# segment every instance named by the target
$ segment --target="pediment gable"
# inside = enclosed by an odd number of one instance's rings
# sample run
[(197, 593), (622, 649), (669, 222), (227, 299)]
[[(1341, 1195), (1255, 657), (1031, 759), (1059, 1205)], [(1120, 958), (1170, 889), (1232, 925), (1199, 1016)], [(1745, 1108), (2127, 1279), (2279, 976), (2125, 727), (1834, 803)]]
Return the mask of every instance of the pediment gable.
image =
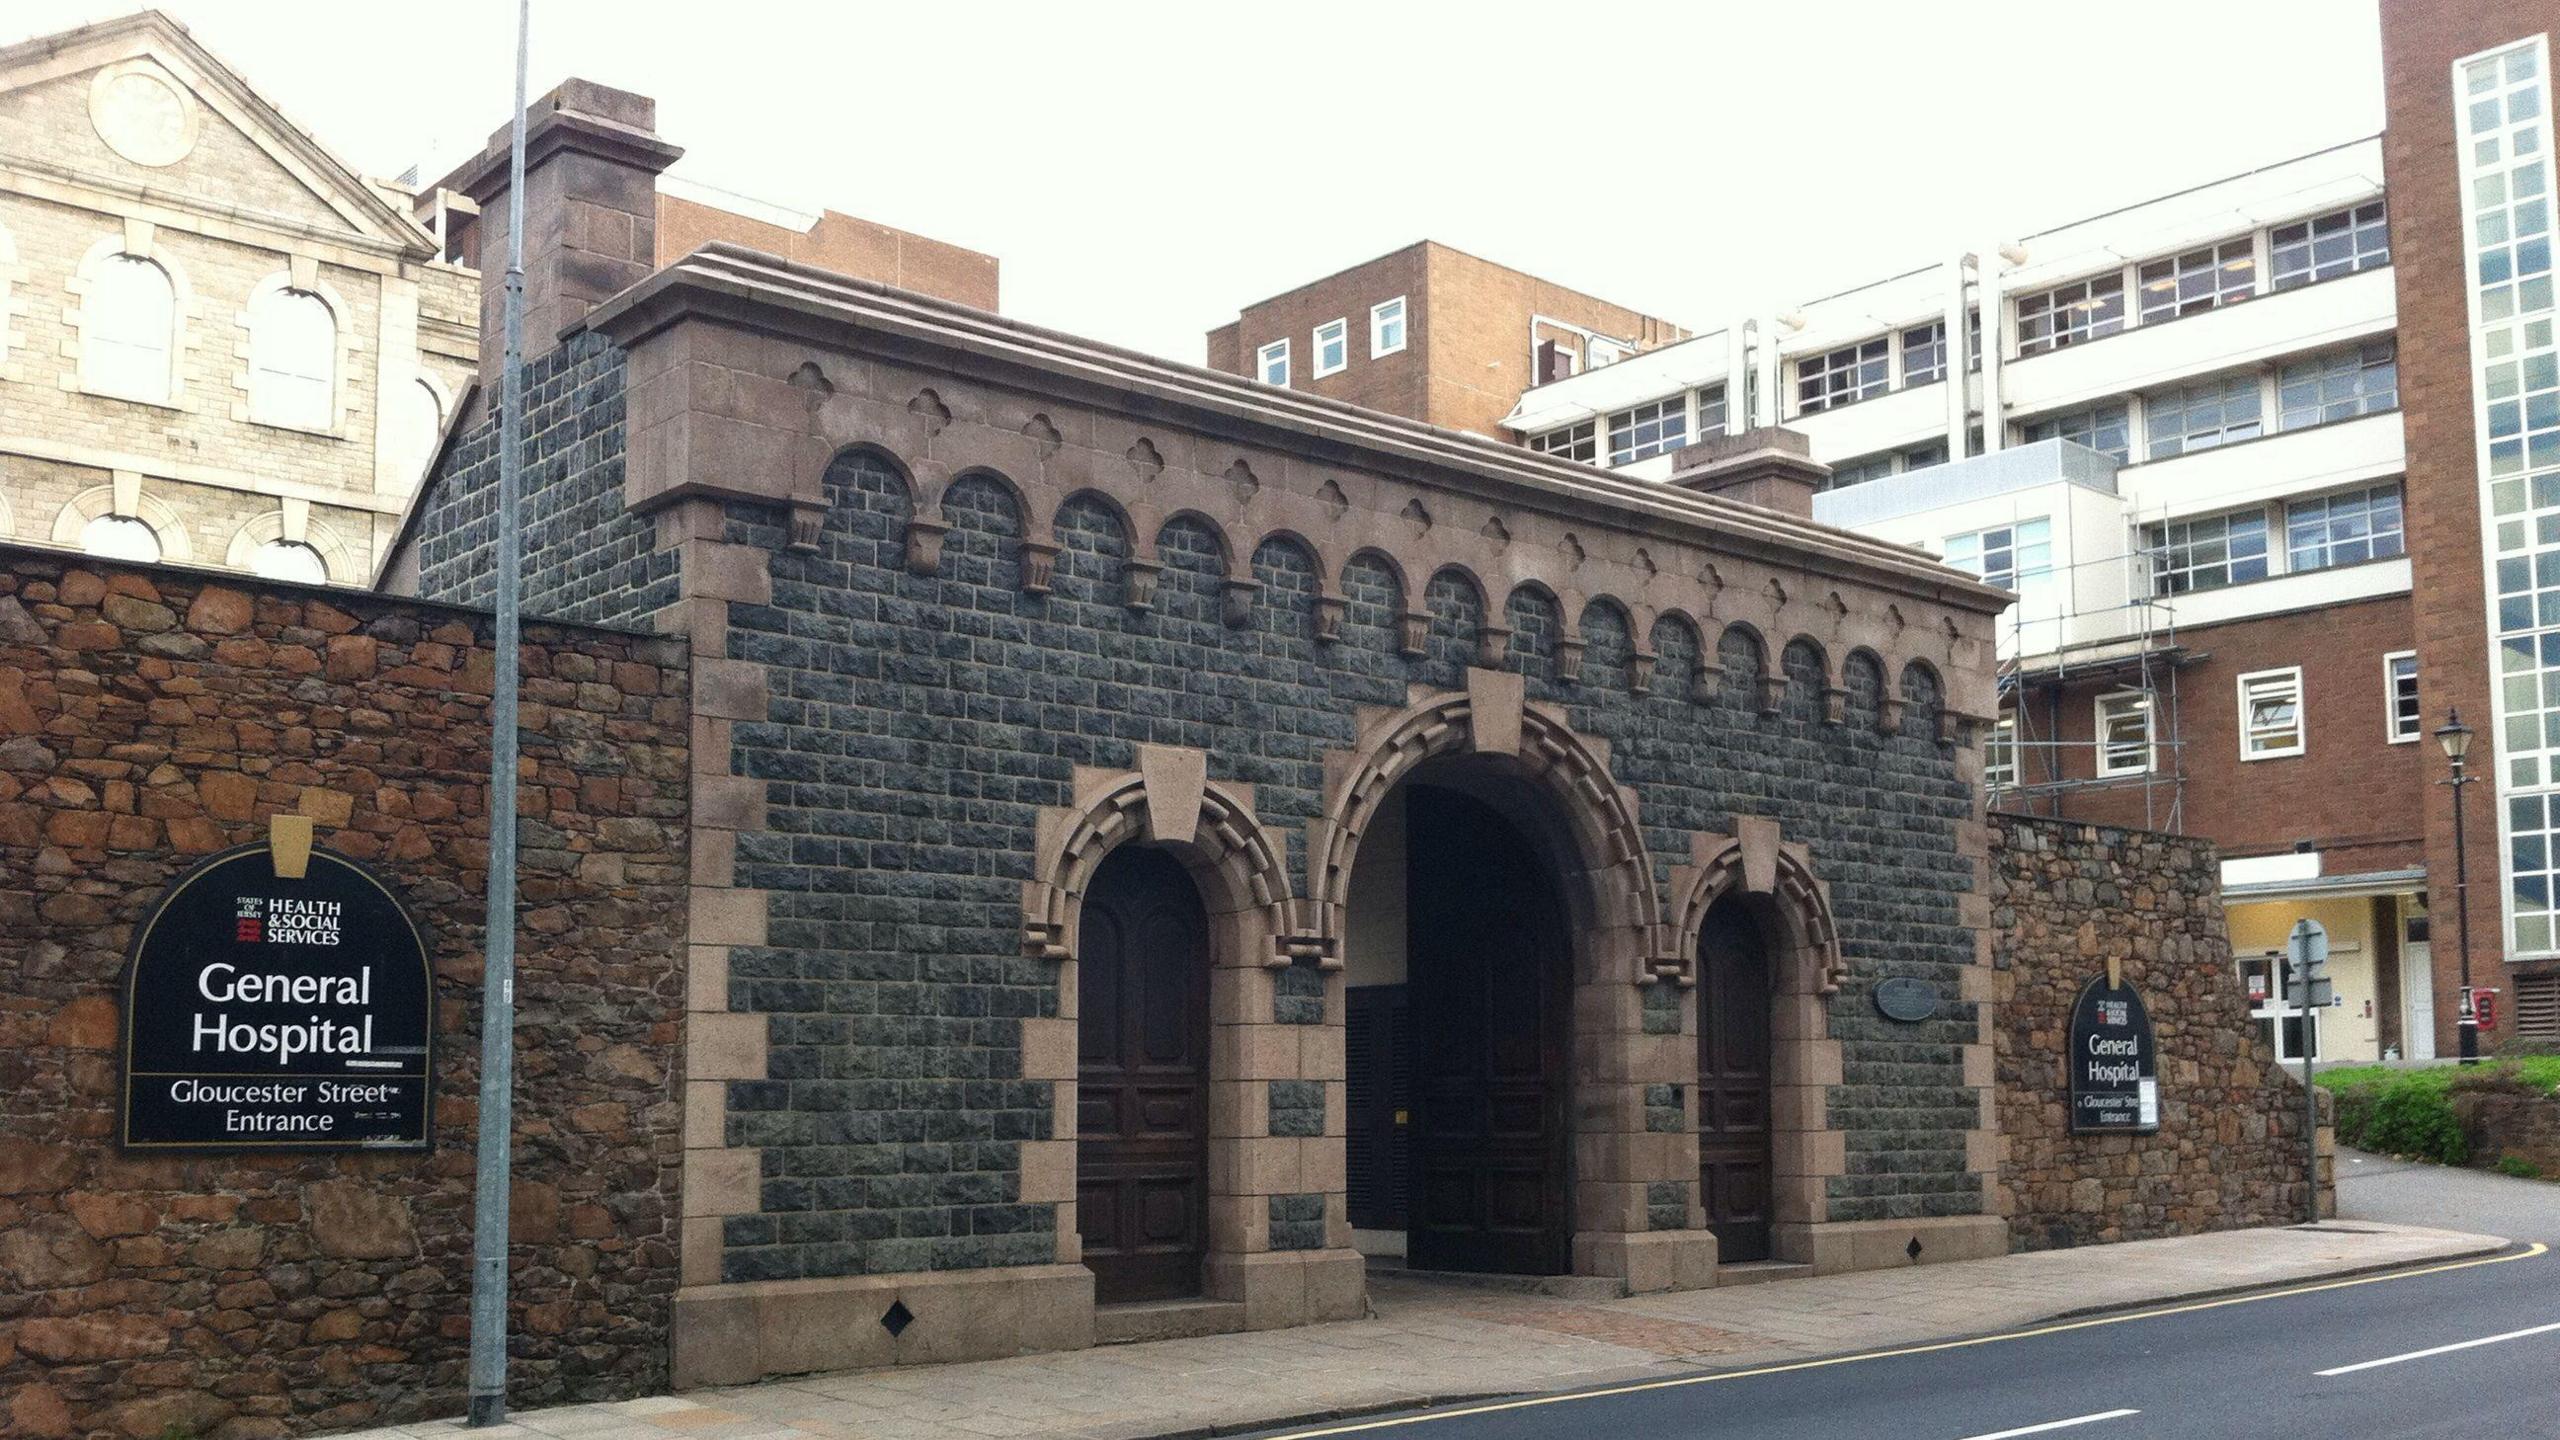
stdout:
[(427, 257), (433, 243), (410, 217), (253, 90), (244, 79), (157, 11), (143, 13), (0, 49), (0, 159), (68, 182), (128, 191), (142, 188), (282, 221), (295, 229), (353, 237)]

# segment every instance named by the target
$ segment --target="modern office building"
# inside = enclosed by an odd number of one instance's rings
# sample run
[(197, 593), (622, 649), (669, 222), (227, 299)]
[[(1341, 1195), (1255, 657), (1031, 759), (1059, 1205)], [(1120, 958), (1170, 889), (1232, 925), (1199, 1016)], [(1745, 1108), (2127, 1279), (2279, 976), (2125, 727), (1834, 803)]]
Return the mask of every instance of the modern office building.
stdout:
[[(2445, 762), (2424, 733), (2441, 719), (2413, 616), (2394, 250), (2400, 205), (2385, 198), (2383, 141), (2367, 138), (2011, 240), (1528, 390), (1505, 420), (1535, 450), (1669, 480), (1699, 437), (1773, 423), (1800, 430), (1832, 473), (1817, 517), (1926, 549), (2020, 594), (2001, 635), (2000, 713), (1985, 771), (2004, 808), (2204, 834), (2222, 848), (2232, 946), (2254, 989), (2274, 989), (2270, 955), (2304, 916), (2329, 929), (2340, 1005), (2316, 1019), (2318, 1053), (2334, 1059), (2449, 1050), (2453, 1004), (2433, 978), (2426, 813)], [(2289, 1056), (2302, 1038), (2270, 1005), (2266, 1021)]]
[(1206, 362), (1210, 368), (1450, 428), (1502, 439), (1504, 418), (1518, 392), (1536, 382), (1604, 367), (1687, 335), (1676, 325), (1430, 241), (1423, 241), (1247, 307), (1236, 321), (1208, 333)]
[(164, 14), (144, 12), (0, 48), (0, 538), (85, 550), (119, 559), (180, 561), (316, 582), (364, 583), (478, 357), (477, 279), (442, 260), (401, 188), (369, 181), (335, 157)]

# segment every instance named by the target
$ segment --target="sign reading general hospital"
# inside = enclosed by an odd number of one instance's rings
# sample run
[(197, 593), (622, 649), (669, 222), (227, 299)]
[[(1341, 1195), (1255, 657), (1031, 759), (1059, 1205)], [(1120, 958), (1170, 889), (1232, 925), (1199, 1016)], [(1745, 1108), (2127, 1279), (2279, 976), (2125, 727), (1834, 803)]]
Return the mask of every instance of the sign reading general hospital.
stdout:
[(2111, 986), (2103, 976), (2089, 982), (2074, 1006), (2068, 1034), (2069, 1054), (2070, 1129), (2074, 1133), (2154, 1134), (2159, 1128), (2159, 1100), (2155, 1042), (2152, 1027), (2140, 998), (2130, 986)]
[(137, 930), (126, 981), (122, 1142), (132, 1149), (424, 1150), (428, 1141), (432, 988), (422, 939), (401, 905), (381, 881), (350, 858), (280, 837), (276, 847), (263, 842), (216, 855), (169, 887)]

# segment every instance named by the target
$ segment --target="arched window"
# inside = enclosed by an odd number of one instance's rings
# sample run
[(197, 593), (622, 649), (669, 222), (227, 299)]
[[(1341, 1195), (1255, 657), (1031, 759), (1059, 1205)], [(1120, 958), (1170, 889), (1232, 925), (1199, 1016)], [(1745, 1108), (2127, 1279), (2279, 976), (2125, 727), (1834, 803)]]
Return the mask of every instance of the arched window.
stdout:
[(279, 287), (256, 295), (251, 301), (251, 417), (258, 422), (320, 431), (334, 424), (335, 361), (338, 344), (335, 316), (319, 294)]
[(326, 563), (318, 550), (310, 544), (279, 539), (262, 543), (250, 556), (249, 564), (252, 572), (264, 578), (307, 584), (325, 584), (328, 579)]
[(430, 463), (444, 423), (444, 403), (442, 395), (425, 379), (417, 379), (401, 389), (402, 405), (394, 414), (394, 430), (391, 441), (411, 484), (417, 484), (426, 465)]
[(153, 261), (129, 253), (105, 257), (88, 277), (82, 307), (81, 356), (84, 388), (94, 392), (154, 403), (168, 404), (171, 395), (176, 308), (175, 291), (167, 271)]
[(80, 539), (83, 552), (100, 558), (151, 563), (161, 560), (163, 551), (157, 532), (148, 523), (136, 518), (106, 514), (90, 519), (82, 528)]

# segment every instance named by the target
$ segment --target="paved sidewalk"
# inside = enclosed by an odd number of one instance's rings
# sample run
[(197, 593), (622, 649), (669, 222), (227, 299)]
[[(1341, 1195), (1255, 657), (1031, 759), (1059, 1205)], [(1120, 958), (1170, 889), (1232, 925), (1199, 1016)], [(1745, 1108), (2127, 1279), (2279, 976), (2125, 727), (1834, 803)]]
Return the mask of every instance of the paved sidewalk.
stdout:
[[(1610, 1301), (1577, 1301), (1380, 1275), (1371, 1282), (1375, 1319), (1286, 1330), (1130, 1345), (994, 1361), (800, 1377), (671, 1397), (524, 1412), (509, 1426), (468, 1433), (478, 1440), (989, 1440), (989, 1436), (1105, 1440), (1231, 1432), (1305, 1418), (1415, 1406), (1462, 1397), (1568, 1389), (1617, 1380), (1786, 1361), (2005, 1329), (2064, 1315), (2484, 1253), (2505, 1243), (2487, 1236), (2366, 1222), (2331, 1222), (2319, 1229), (2253, 1230)], [(365, 1431), (350, 1440), (455, 1440), (457, 1420)]]

